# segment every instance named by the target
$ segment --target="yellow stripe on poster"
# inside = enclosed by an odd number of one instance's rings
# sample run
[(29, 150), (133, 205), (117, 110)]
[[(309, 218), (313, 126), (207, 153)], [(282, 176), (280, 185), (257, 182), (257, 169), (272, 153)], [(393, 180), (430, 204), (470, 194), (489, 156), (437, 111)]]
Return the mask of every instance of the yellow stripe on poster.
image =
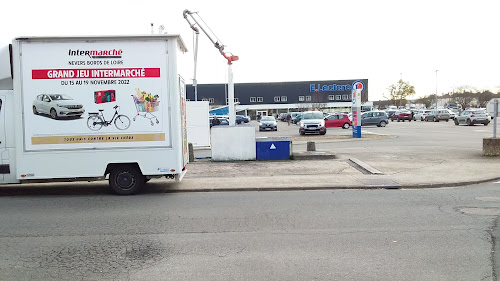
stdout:
[(90, 135), (68, 136), (57, 136), (35, 137), (31, 137), (32, 145), (60, 144), (88, 143), (98, 143), (121, 142), (137, 142), (160, 141), (165, 141), (165, 133), (151, 133), (149, 134), (120, 134), (98, 135)]

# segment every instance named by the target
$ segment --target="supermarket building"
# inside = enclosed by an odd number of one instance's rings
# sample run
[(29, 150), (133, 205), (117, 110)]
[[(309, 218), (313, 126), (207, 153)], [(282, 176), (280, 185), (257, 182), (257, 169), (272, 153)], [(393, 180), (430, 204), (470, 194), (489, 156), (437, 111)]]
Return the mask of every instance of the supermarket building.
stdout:
[[(362, 109), (371, 110), (373, 103), (368, 101), (368, 79), (357, 79), (353, 80), (337, 80), (315, 81), (283, 82), (251, 83), (234, 83), (235, 111), (239, 114), (250, 116), (254, 119), (256, 115), (276, 115), (280, 113), (296, 111), (303, 111), (316, 109), (328, 112), (351, 111), (352, 101), (352, 96), (351, 92), (354, 85), (361, 85), (362, 89), (361, 99), (362, 103)], [(221, 107), (227, 105), (227, 84), (199, 84), (197, 88), (197, 101), (209, 101), (211, 108)], [(194, 89), (193, 85), (187, 85), (187, 99), (191, 101), (195, 101)]]

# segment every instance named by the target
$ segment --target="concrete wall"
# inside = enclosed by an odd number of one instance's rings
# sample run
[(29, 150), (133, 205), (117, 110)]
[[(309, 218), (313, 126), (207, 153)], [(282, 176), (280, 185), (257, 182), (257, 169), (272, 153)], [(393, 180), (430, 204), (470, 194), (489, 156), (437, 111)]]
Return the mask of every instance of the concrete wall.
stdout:
[(225, 161), (248, 160), (256, 160), (256, 141), (255, 126), (245, 125), (239, 125), (234, 127), (228, 126), (215, 126), (211, 128), (212, 161)]
[(490, 137), (492, 138), (483, 138), (483, 155), (486, 156), (500, 156), (500, 138), (496, 138)]

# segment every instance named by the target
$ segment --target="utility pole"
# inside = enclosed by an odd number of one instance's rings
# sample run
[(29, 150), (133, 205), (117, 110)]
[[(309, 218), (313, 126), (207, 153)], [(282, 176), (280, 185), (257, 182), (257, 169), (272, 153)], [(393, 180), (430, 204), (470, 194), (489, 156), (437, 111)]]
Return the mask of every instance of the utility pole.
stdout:
[(435, 91), (436, 95), (436, 99), (435, 108), (437, 111), (438, 107), (438, 70), (435, 70), (436, 74), (436, 89)]

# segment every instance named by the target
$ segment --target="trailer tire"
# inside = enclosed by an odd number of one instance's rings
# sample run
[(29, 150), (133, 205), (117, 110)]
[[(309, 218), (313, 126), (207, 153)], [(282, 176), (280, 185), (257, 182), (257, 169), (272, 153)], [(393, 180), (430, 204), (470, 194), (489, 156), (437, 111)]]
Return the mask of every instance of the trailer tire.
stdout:
[(121, 195), (131, 195), (137, 193), (141, 189), (145, 182), (145, 178), (139, 169), (136, 165), (118, 165), (113, 168), (110, 173), (109, 178), (109, 184), (111, 188), (116, 194)]

